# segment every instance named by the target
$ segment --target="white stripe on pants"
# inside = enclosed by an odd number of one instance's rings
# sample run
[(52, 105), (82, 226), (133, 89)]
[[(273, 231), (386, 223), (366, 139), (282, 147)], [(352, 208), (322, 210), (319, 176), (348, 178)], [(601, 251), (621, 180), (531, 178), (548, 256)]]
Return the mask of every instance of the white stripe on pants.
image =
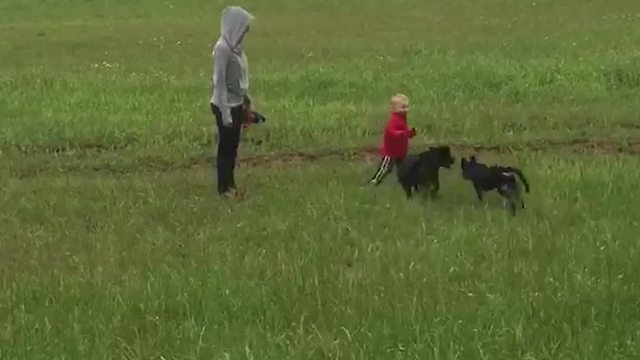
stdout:
[(391, 171), (391, 167), (393, 166), (392, 161), (394, 160), (390, 157), (386, 156), (384, 157), (383, 157), (378, 169), (373, 177), (370, 182), (373, 184), (379, 184)]

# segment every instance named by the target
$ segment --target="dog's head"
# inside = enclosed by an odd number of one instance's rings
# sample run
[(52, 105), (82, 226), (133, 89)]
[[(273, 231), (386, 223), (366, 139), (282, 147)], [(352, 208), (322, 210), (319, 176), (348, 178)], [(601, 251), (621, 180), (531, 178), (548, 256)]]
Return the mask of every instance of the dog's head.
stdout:
[(430, 151), (437, 155), (438, 165), (442, 167), (449, 168), (455, 163), (455, 160), (451, 153), (450, 146), (439, 146), (437, 147), (430, 147)]

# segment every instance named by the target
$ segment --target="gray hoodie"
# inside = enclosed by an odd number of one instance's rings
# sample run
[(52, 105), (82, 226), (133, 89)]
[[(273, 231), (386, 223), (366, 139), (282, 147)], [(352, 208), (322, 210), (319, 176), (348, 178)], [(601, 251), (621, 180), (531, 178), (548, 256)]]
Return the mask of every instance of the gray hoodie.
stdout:
[(228, 6), (222, 11), (221, 20), (221, 34), (212, 51), (213, 61), (213, 93), (210, 102), (214, 104), (219, 108), (222, 115), (223, 123), (228, 124), (232, 123), (230, 107), (242, 104), (249, 88), (248, 65), (246, 56), (242, 47), (243, 36), (253, 17), (250, 13), (238, 6)]

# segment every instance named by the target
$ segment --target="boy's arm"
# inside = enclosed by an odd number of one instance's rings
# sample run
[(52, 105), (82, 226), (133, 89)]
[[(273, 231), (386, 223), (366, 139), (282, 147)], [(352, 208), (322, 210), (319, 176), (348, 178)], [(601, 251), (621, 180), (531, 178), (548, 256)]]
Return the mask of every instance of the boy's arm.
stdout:
[(405, 125), (404, 127), (402, 124), (396, 122), (391, 124), (390, 125), (388, 129), (389, 133), (393, 135), (391, 136), (398, 137), (413, 137), (415, 134), (415, 129), (407, 129)]

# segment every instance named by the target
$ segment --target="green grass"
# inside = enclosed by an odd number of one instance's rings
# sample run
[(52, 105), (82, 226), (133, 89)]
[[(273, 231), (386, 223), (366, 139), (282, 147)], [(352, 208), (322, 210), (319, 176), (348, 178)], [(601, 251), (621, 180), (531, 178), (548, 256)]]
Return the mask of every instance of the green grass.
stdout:
[(208, 169), (161, 173), (95, 176), (91, 173), (59, 174), (21, 179), (7, 179), (0, 195), (3, 234), (1, 310), (4, 344), (0, 353), (5, 358), (48, 358), (217, 359), (228, 353), (231, 358), (420, 358), (587, 359), (630, 358), (640, 350), (637, 274), (639, 269), (637, 236), (639, 160), (635, 157), (611, 156), (586, 160), (581, 157), (535, 154), (519, 159), (533, 185), (526, 210), (514, 219), (507, 214), (496, 194), (488, 196), (485, 206), (477, 203), (472, 188), (460, 179), (457, 167), (443, 173), (442, 197), (437, 202), (405, 201), (401, 190), (391, 180), (374, 190), (361, 185), (376, 164), (321, 162), (300, 167), (278, 166), (270, 169), (244, 168), (240, 181), (251, 184), (249, 197), (241, 203), (227, 203), (213, 200)]
[[(438, 139), (475, 143), (491, 143), (527, 139), (610, 137), (622, 141), (638, 135), (640, 68), (638, 13), (633, 0), (584, 5), (582, 1), (555, 2), (489, 1), (478, 3), (438, 1), (429, 4), (396, 0), (356, 2), (342, 9), (335, 2), (309, 1), (296, 5), (282, 1), (269, 6), (255, 2), (248, 3), (258, 18), (247, 44), (252, 74), (252, 92), (260, 109), (268, 116), (269, 125), (254, 132), (261, 142), (256, 152), (369, 144), (376, 140), (384, 121), (389, 96), (398, 91), (406, 92), (412, 99), (411, 122), (422, 131), (423, 141)], [(211, 70), (210, 47), (217, 37), (219, 4), (192, 1), (168, 7), (170, 3), (148, 1), (139, 5), (72, 1), (39, 5), (37, 10), (11, 0), (0, 18), (0, 50), (4, 53), (0, 75), (0, 147), (39, 151), (63, 147), (132, 147), (189, 154), (209, 150), (214, 130), (208, 106)]]
[(479, 204), (469, 184), (461, 180), (458, 165), (443, 173), (441, 198), (436, 201), (406, 201), (393, 176), (376, 189), (363, 186), (378, 164), (345, 152), (343, 157), (306, 162), (269, 161), (240, 165), (237, 177), (249, 196), (240, 202), (224, 202), (215, 197), (211, 158), (215, 136), (210, 108), (211, 45), (218, 35), (218, 14), (224, 3), (198, 0), (160, 1), (3, 0), (0, 11), (0, 359), (634, 359), (640, 352), (640, 290), (637, 285), (640, 159), (628, 153), (569, 152), (556, 146), (527, 151), (530, 143), (573, 143), (596, 138), (631, 153), (640, 144), (640, 11), (635, 1), (399, 0), (299, 0), (239, 1), (257, 16), (247, 42), (253, 97), (269, 122), (249, 129), (241, 146), (242, 157), (344, 149), (377, 145), (386, 118), (388, 97), (399, 90), (411, 96), (410, 123), (421, 131), (412, 145), (414, 150), (428, 143), (514, 145), (518, 151), (480, 154), (484, 160), (521, 166), (533, 184), (526, 210), (512, 219), (495, 193)]

